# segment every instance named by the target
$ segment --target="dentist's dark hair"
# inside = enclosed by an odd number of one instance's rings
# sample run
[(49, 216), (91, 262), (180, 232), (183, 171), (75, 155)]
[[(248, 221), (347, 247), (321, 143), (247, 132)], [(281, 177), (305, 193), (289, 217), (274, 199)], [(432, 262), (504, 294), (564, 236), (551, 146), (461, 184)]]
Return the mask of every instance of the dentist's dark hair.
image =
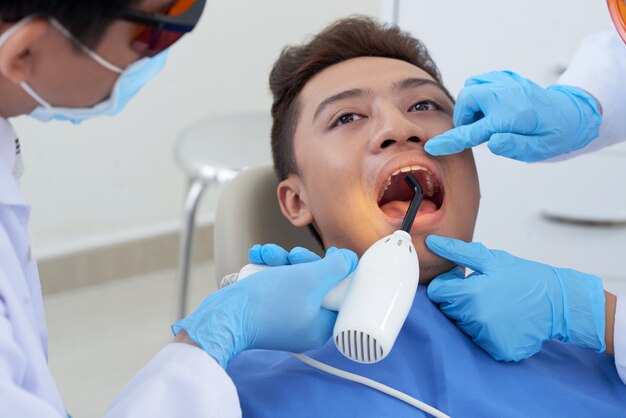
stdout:
[(293, 139), (299, 116), (299, 94), (310, 79), (328, 67), (353, 58), (364, 57), (382, 57), (402, 60), (421, 68), (442, 85), (442, 80), (439, 71), (423, 43), (413, 37), (409, 33), (401, 31), (398, 27), (379, 23), (373, 19), (361, 16), (354, 16), (337, 21), (326, 28), (303, 45), (285, 47), (274, 65), (269, 78), (270, 88), (273, 95), (271, 143), (274, 168), (280, 180), (284, 180), (291, 173), (299, 174), (293, 148)]
[(79, 41), (92, 48), (97, 45), (105, 31), (122, 13), (125, 9), (133, 7), (140, 3), (140, 0), (0, 0), (0, 20), (3, 24), (14, 23), (27, 16), (32, 15), (43, 17), (53, 17), (63, 24)]

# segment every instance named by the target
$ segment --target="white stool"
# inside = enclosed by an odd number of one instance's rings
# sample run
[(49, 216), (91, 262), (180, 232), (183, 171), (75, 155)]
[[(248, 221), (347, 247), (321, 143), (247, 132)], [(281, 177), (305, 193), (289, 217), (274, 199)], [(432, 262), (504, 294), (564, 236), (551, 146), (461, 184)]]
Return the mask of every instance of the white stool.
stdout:
[(177, 162), (189, 177), (189, 187), (184, 204), (184, 221), (181, 233), (179, 256), (178, 277), (175, 305), (175, 320), (183, 318), (187, 311), (187, 298), (196, 215), (198, 204), (208, 185), (218, 185), (234, 178), (243, 168), (271, 164), (270, 132), (271, 128), (271, 118), (269, 113), (253, 113), (231, 114), (205, 119), (185, 130), (180, 136), (176, 144), (175, 153)]

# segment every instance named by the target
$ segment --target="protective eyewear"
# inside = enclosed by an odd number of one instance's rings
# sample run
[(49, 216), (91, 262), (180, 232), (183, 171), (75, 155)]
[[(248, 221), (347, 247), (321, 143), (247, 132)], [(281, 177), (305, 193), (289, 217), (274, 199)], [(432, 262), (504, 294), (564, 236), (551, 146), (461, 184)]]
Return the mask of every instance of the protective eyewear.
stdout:
[(193, 30), (200, 18), (207, 0), (176, 0), (164, 10), (154, 13), (150, 13), (133, 9), (129, 9), (122, 14), (121, 19), (140, 25), (131, 42), (131, 46), (134, 51), (143, 56), (155, 56), (171, 46), (185, 34)]
[(609, 10), (610, 15), (617, 30), (623, 41), (626, 42), (626, 0), (607, 0), (607, 3)]

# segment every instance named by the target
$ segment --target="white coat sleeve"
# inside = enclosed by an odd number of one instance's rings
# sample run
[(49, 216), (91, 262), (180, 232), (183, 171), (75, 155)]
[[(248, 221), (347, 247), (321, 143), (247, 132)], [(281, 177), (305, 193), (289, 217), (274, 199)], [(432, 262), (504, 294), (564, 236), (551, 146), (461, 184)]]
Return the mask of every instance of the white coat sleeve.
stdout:
[(0, 297), (0, 408), (2, 416), (56, 418), (64, 418), (65, 414), (43, 397), (24, 387), (24, 377), (28, 368), (28, 356), (13, 337), (15, 333), (11, 323), (6, 316), (5, 305)]
[(559, 79), (558, 83), (579, 87), (594, 96), (600, 103), (602, 108), (603, 122), (600, 128), (599, 136), (588, 145), (581, 149), (550, 160), (555, 161), (567, 159), (574, 156), (591, 152), (617, 143), (626, 139), (626, 46), (615, 30), (594, 35), (585, 39), (566, 70)]
[(216, 361), (200, 349), (184, 343), (172, 343), (164, 347), (150, 363), (139, 372), (123, 390), (106, 413), (104, 417), (175, 417), (232, 418), (241, 417), (239, 401), (234, 383)]
[(614, 333), (614, 351), (616, 368), (622, 381), (626, 385), (626, 297), (622, 297), (618, 296), (617, 299)]

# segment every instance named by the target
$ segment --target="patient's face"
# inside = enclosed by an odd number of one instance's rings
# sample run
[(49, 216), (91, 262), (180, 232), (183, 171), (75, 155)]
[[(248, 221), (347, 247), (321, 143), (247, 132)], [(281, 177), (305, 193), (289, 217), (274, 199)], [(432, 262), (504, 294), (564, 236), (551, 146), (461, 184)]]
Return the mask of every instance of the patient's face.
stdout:
[(342, 62), (326, 69), (310, 80), (300, 94), (300, 112), (294, 138), (294, 151), (300, 173), (289, 176), (279, 187), (279, 197), (284, 214), (298, 227), (313, 223), (327, 247), (334, 246), (352, 249), (360, 256), (377, 240), (400, 228), (413, 193), (403, 180), (408, 170), (414, 174), (424, 189), (424, 201), (410, 231), (420, 259), (421, 284), (452, 268), (452, 263), (436, 256), (427, 249), (424, 240), (428, 234), (435, 234), (471, 241), (479, 203), (479, 186), (473, 156), (470, 149), (452, 156), (432, 157), (424, 152), (424, 142), (453, 127), (452, 119), (453, 103), (425, 71), (406, 62), (389, 58), (361, 57)]

